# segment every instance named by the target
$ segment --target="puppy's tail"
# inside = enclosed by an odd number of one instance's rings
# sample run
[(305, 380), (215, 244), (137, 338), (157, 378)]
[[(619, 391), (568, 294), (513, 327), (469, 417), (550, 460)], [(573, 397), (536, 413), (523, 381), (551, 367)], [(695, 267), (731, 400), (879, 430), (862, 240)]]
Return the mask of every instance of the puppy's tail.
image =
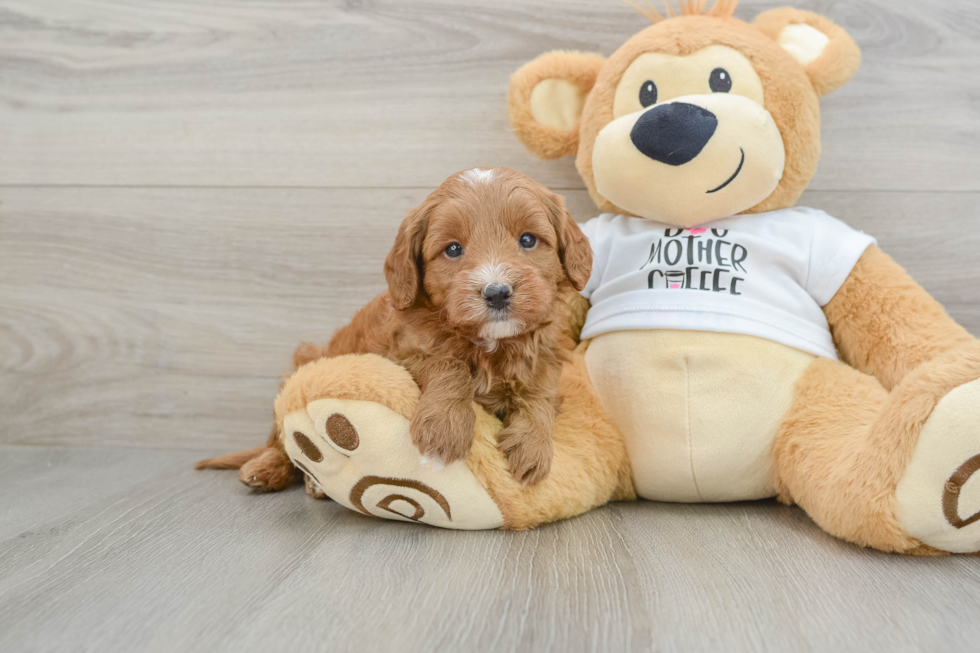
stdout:
[(247, 450), (223, 455), (212, 458), (199, 461), (195, 465), (195, 469), (199, 470), (204, 469), (239, 469), (247, 462), (259, 456), (270, 447), (264, 445)]

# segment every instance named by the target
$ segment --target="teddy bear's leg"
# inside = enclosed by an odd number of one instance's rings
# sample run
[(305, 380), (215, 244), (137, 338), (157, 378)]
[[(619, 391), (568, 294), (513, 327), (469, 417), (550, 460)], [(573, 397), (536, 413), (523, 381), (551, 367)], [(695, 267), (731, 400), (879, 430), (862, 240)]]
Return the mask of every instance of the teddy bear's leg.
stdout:
[(632, 482), (622, 440), (609, 424), (593, 396), (580, 356), (566, 369), (563, 379), (564, 405), (556, 423), (554, 462), (550, 476), (538, 485), (523, 488), (513, 480), (494, 439), (501, 423), (475, 406), (477, 421), (474, 445), (467, 460), (444, 466), (437, 461), (426, 461), (412, 443), (408, 427), (419, 396), (419, 389), (405, 369), (376, 355), (350, 355), (318, 360), (300, 368), (286, 383), (275, 403), (286, 453), (298, 468), (314, 479), (320, 491), (350, 509), (369, 515), (459, 529), (524, 528), (578, 514), (612, 499), (632, 498)]
[(793, 405), (782, 423), (774, 447), (776, 485), (782, 501), (799, 503), (824, 530), (849, 541), (886, 551), (925, 554), (947, 552), (972, 552), (980, 550), (980, 476), (973, 477), (980, 464), (980, 348), (973, 343), (942, 355), (911, 373), (889, 394), (876, 379), (838, 362), (818, 358), (797, 382)]

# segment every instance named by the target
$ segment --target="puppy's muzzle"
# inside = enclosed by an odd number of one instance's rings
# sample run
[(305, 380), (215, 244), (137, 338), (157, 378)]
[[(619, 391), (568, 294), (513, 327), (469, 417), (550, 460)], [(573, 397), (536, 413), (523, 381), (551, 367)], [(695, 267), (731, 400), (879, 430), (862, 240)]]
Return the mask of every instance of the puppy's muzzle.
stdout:
[(488, 306), (492, 309), (497, 310), (501, 310), (505, 309), (509, 306), (512, 294), (512, 289), (509, 285), (497, 283), (491, 283), (484, 287), (482, 294)]
[(677, 102), (657, 106), (647, 111), (637, 120), (630, 134), (631, 139), (635, 147), (646, 156), (659, 162), (674, 166), (678, 166), (688, 163), (699, 155), (713, 136), (718, 126), (718, 119), (713, 113), (701, 107), (689, 103)]

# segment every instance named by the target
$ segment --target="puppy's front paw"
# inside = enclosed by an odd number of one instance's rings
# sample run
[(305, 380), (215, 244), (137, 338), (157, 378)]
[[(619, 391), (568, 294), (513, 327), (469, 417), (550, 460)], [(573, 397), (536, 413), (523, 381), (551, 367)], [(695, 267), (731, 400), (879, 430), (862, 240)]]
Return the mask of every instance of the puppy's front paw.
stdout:
[(523, 485), (534, 485), (546, 478), (550, 471), (553, 452), (550, 434), (539, 433), (532, 430), (507, 426), (498, 434), (498, 445), (507, 457), (511, 474), (515, 480)]
[(469, 402), (427, 402), (423, 394), (410, 425), (410, 432), (413, 442), (424, 457), (438, 456), (446, 465), (466, 458), (472, 445), (475, 425), (475, 414)]

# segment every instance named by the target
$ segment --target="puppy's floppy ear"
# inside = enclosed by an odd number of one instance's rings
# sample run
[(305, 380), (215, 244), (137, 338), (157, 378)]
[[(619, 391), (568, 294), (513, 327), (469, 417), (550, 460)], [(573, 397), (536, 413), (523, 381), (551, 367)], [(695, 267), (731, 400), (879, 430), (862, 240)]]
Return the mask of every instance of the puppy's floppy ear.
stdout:
[(421, 290), (422, 282), (422, 247), (429, 221), (430, 202), (428, 200), (420, 206), (410, 211), (400, 226), (393, 246), (385, 260), (384, 269), (392, 305), (399, 310), (407, 309), (414, 303)]
[(565, 51), (552, 51), (542, 55), (518, 69), (511, 77), (508, 95), (508, 112), (511, 124), (518, 138), (532, 153), (546, 160), (576, 154), (578, 148), (579, 124), (585, 100), (593, 86), (605, 58), (597, 54)]
[(861, 51), (851, 37), (840, 27), (825, 17), (806, 11), (790, 8), (780, 8), (761, 13), (753, 24), (788, 52), (804, 69), (818, 95), (823, 96), (842, 86), (849, 81), (858, 70), (861, 60)]
[(544, 204), (550, 220), (556, 232), (558, 241), (558, 253), (568, 279), (576, 290), (582, 290), (588, 282), (591, 275), (593, 255), (590, 243), (567, 209), (563, 197), (547, 190), (544, 195)]

